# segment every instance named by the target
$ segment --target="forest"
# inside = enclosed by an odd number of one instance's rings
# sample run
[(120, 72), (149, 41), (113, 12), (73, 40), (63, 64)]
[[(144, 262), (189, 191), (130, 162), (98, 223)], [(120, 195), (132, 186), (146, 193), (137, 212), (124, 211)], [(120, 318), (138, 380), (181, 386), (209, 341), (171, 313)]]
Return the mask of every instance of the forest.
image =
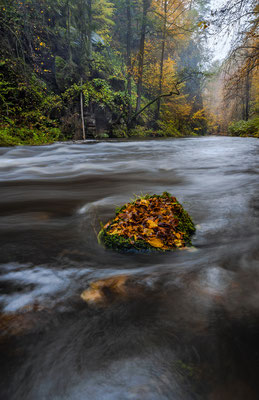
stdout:
[[(225, 0), (218, 9), (212, 8), (209, 0), (2, 0), (0, 8), (0, 145), (40, 144), (71, 140), (117, 138), (175, 137), (217, 134), (240, 136), (259, 136), (258, 4), (256, 0)], [(215, 60), (209, 39), (223, 33), (230, 36), (231, 47), (223, 60)]]

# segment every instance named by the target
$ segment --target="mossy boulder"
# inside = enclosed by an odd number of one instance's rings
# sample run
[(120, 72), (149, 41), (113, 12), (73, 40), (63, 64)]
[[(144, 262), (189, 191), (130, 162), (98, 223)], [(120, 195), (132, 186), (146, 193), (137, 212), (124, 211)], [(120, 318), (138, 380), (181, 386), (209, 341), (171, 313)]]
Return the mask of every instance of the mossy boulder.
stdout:
[(167, 251), (185, 247), (191, 245), (191, 236), (195, 231), (194, 223), (189, 215), (175, 197), (165, 191), (162, 195), (148, 195), (140, 197), (133, 201), (116, 210), (115, 218), (107, 223), (101, 230), (97, 239), (107, 247), (121, 252), (130, 251)]

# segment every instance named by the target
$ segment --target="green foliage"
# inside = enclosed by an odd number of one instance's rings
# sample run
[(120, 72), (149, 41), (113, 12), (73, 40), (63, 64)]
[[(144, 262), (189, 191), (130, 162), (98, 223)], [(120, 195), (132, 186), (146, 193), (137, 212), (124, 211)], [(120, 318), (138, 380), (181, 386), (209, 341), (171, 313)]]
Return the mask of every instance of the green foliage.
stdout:
[(54, 118), (59, 116), (64, 108), (64, 104), (62, 99), (61, 96), (52, 93), (45, 96), (41, 104), (41, 110), (44, 116), (49, 116), (50, 118)]
[(125, 92), (117, 91), (113, 91), (107, 80), (99, 78), (94, 79), (82, 84), (82, 86), (78, 84), (74, 84), (66, 90), (62, 96), (64, 100), (69, 101), (67, 102), (74, 100), (79, 97), (81, 91), (83, 92), (84, 98), (84, 103), (86, 107), (90, 105), (90, 103), (98, 105), (102, 108), (109, 107), (112, 111), (117, 112), (122, 112), (127, 107), (128, 103), (128, 96)]
[(135, 128), (130, 130), (129, 135), (131, 137), (137, 137), (142, 138), (155, 137), (156, 132), (143, 126), (137, 125)]
[(90, 101), (97, 104), (103, 108), (106, 106), (113, 110), (118, 112), (122, 112), (124, 107), (126, 107), (128, 103), (128, 99), (126, 94), (122, 92), (118, 91), (118, 92), (113, 91), (111, 87), (107, 81), (103, 79), (93, 79), (92, 81), (85, 84), (83, 91), (85, 99), (85, 105), (89, 105)]
[(98, 135), (98, 139), (108, 139), (109, 137), (110, 136), (106, 133), (101, 133)]
[(15, 115), (25, 109), (33, 109), (33, 107), (38, 106), (43, 97), (42, 88), (36, 80), (34, 75), (29, 76), (29, 71), (24, 71), (23, 61), (19, 59), (15, 60), (8, 58), (4, 58), (0, 65), (0, 106), (2, 113), (8, 116)]
[(115, 138), (128, 138), (128, 134), (127, 127), (124, 125), (119, 125), (121, 126), (117, 126), (113, 128), (112, 132), (112, 136)]
[(71, 60), (68, 61), (68, 62), (61, 57), (56, 55), (55, 60), (55, 77), (58, 88), (62, 91), (63, 91), (71, 86), (74, 82), (79, 80), (79, 74), (78, 69), (75, 63)]
[(121, 125), (113, 129), (112, 133), (113, 137), (120, 138), (150, 138), (157, 137), (157, 131), (155, 131), (151, 129), (149, 129), (144, 126), (138, 125), (130, 130), (129, 131), (125, 125)]
[(1, 111), (0, 120), (0, 145), (39, 144), (52, 142), (60, 138), (60, 132), (56, 119), (59, 118), (64, 106), (60, 96), (47, 92), (46, 84), (35, 75), (27, 65), (24, 65), (23, 60), (4, 58), (0, 64), (0, 107)]
[(230, 135), (235, 136), (250, 136), (259, 137), (259, 117), (254, 118), (247, 121), (242, 120), (234, 122), (231, 123), (228, 128)]
[(114, 103), (115, 95), (107, 81), (103, 79), (97, 78), (91, 81), (86, 83), (83, 88), (83, 92), (85, 101), (85, 105), (88, 106), (91, 100), (94, 103), (99, 105), (104, 108), (105, 106), (109, 106), (110, 108), (114, 106)]
[(159, 128), (161, 128), (157, 131), (157, 135), (163, 137), (181, 137), (182, 135), (178, 130), (176, 127), (175, 121), (159, 121)]
[(79, 97), (81, 90), (82, 90), (81, 86), (75, 83), (69, 87), (62, 95), (63, 100), (67, 101), (68, 102), (74, 102), (72, 101)]
[(8, 127), (0, 127), (0, 146), (28, 145), (36, 145), (47, 144), (55, 142), (55, 141), (64, 139), (59, 128), (45, 128), (43, 132), (43, 130), (36, 129), (32, 129), (21, 127), (10, 126)]
[(91, 68), (93, 76), (104, 75), (113, 73), (114, 69), (114, 65), (105, 47), (101, 48), (101, 51), (93, 51), (92, 54)]

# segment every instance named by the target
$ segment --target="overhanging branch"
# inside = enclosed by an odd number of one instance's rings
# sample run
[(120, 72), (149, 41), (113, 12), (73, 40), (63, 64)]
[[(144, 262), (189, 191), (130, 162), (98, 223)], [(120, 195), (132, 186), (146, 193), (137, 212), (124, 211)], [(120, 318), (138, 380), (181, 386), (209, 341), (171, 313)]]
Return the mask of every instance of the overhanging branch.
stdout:
[(180, 92), (177, 87), (176, 90), (176, 92), (172, 91), (171, 92), (166, 94), (162, 94), (158, 96), (154, 99), (152, 100), (148, 103), (140, 110), (132, 116), (131, 120), (133, 120), (137, 118), (137, 116), (141, 114), (146, 108), (150, 107), (150, 106), (161, 98), (165, 97), (169, 97), (173, 95), (180, 95)]

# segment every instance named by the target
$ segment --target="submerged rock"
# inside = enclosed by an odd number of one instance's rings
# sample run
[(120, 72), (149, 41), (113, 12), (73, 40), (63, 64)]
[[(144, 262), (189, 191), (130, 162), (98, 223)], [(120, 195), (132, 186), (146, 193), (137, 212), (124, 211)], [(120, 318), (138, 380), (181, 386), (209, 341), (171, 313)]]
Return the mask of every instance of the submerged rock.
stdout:
[(121, 297), (126, 296), (127, 291), (125, 285), (129, 277), (125, 275), (116, 276), (96, 281), (91, 283), (89, 288), (81, 293), (81, 297), (86, 303), (102, 304), (108, 301), (113, 300), (117, 297)]
[(20, 312), (12, 313), (0, 313), (0, 343), (3, 338), (10, 336), (16, 336), (31, 333), (41, 327), (44, 322), (42, 318), (42, 314), (48, 310), (42, 306), (38, 304), (31, 304), (26, 306), (25, 306), (18, 311)]
[(155, 276), (147, 275), (116, 275), (91, 282), (86, 290), (83, 291), (80, 296), (82, 300), (86, 302), (88, 305), (102, 307), (109, 306), (115, 304), (123, 304), (127, 303), (128, 305), (132, 302), (139, 307), (140, 303), (142, 306), (148, 302), (156, 303), (163, 294), (161, 283)]
[(106, 247), (119, 251), (127, 251), (131, 250), (138, 251), (162, 251), (173, 250), (191, 245), (191, 236), (195, 231), (195, 227), (190, 216), (184, 209), (177, 199), (166, 192), (161, 195), (147, 195), (125, 205), (118, 210), (114, 219), (110, 221), (103, 227), (98, 236), (99, 242), (103, 243)]

